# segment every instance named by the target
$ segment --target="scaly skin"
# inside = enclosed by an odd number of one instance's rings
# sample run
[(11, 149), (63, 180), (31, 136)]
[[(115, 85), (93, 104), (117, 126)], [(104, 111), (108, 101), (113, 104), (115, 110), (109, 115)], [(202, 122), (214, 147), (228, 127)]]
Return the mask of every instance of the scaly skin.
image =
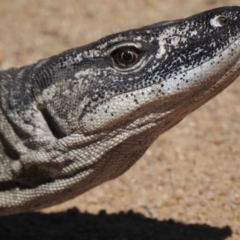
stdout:
[(104, 182), (120, 175), (135, 163), (158, 136), (179, 122), (187, 115), (226, 88), (240, 74), (240, 7), (227, 7), (212, 10), (181, 20), (159, 23), (142, 28), (114, 34), (86, 46), (72, 49), (58, 55), (18, 69), (10, 69), (0, 73), (0, 215), (11, 214), (34, 210), (53, 205), (74, 197)]

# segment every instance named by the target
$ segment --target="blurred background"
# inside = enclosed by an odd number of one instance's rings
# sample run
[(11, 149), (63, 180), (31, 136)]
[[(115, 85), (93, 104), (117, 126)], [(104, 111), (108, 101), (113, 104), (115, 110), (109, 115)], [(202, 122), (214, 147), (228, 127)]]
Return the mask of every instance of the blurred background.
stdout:
[[(48, 235), (51, 228), (53, 240), (60, 233), (59, 239), (86, 239), (73, 234), (72, 226), (79, 230), (78, 225), (83, 228), (79, 234), (87, 239), (191, 239), (211, 239), (216, 240), (240, 238), (240, 108), (240, 83), (239, 79), (217, 97), (187, 117), (179, 124), (161, 136), (157, 140), (139, 161), (127, 172), (119, 178), (104, 184), (66, 203), (43, 210), (50, 215), (39, 214), (34, 215), (24, 214), (17, 217), (8, 217), (0, 218), (0, 239), (8, 239), (42, 239)], [(103, 0), (53, 0), (49, 1), (35, 0), (0, 0), (0, 70), (29, 64), (39, 59), (51, 56), (68, 49), (86, 44), (112, 33), (151, 24), (156, 22), (187, 17), (196, 13), (220, 6), (240, 5), (240, 0), (197, 0), (193, 1), (183, 0), (123, 0), (119, 1)], [(85, 215), (80, 213), (86, 211), (93, 218), (89, 223)], [(70, 214), (63, 211), (77, 207)], [(39, 231), (43, 231), (45, 235), (37, 236)], [(165, 220), (173, 219), (168, 222), (165, 229)], [(93, 231), (95, 238), (89, 237)], [(100, 234), (106, 231), (105, 238)], [(102, 225), (103, 218), (106, 224)], [(121, 231), (125, 233), (119, 235)]]

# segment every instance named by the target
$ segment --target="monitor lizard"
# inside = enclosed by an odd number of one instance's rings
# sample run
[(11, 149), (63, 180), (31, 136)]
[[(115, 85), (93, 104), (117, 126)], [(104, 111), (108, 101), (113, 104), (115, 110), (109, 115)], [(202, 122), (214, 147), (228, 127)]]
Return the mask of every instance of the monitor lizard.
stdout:
[(0, 215), (13, 214), (40, 209), (68, 200), (108, 180), (115, 178), (123, 173), (135, 163), (158, 136), (172, 127), (186, 116), (219, 93), (240, 75), (240, 7), (224, 7), (211, 10), (183, 19), (158, 23), (141, 28), (113, 34), (88, 45), (72, 49), (21, 68), (13, 68), (0, 72)]

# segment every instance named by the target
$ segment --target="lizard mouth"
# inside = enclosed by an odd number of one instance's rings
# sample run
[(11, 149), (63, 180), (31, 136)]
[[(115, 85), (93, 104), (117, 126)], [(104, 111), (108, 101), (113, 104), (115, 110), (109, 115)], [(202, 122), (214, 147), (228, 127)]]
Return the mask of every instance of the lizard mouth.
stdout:
[(235, 62), (233, 62), (226, 72), (225, 72), (215, 80), (211, 81), (211, 83), (202, 85), (200, 84), (193, 89), (190, 95), (182, 93), (183, 95), (178, 98), (169, 105), (169, 102), (161, 106), (156, 106), (155, 109), (150, 112), (152, 113), (156, 113), (152, 121), (159, 123), (163, 118), (158, 114), (165, 113), (164, 119), (172, 119), (166, 115), (171, 114), (179, 115), (179, 121), (176, 122), (181, 121), (184, 117), (208, 101), (218, 94), (218, 93), (222, 91), (229, 85), (239, 76), (240, 72), (240, 52), (237, 57)]

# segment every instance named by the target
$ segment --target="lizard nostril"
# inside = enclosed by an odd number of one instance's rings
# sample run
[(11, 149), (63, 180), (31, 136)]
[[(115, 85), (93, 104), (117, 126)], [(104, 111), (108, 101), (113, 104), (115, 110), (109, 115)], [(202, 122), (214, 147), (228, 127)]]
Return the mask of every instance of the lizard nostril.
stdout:
[(227, 24), (228, 20), (228, 18), (224, 16), (220, 16), (217, 20), (218, 20), (219, 24), (223, 25), (222, 26)]
[(225, 26), (228, 22), (228, 18), (226, 16), (222, 15), (218, 16), (215, 16), (213, 19), (212, 18), (210, 22), (213, 27), (220, 27)]

